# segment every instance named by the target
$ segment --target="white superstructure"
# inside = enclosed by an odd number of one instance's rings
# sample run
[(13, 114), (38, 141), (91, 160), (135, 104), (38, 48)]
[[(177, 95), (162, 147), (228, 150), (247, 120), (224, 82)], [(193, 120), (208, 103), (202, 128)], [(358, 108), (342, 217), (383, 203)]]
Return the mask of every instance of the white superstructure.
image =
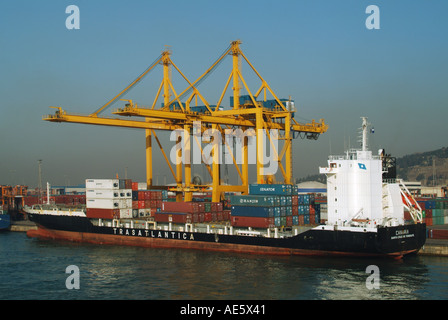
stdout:
[(367, 149), (367, 143), (368, 125), (367, 118), (362, 117), (362, 149), (350, 149), (345, 155), (337, 156), (329, 156), (328, 167), (320, 168), (320, 173), (327, 174), (327, 184), (328, 226), (374, 228), (380, 226), (394, 226), (404, 224), (404, 209), (410, 212), (415, 221), (421, 220), (421, 209), (403, 185), (395, 181), (383, 181), (383, 163), (382, 158), (384, 150), (379, 150), (377, 155), (373, 155), (371, 151)]

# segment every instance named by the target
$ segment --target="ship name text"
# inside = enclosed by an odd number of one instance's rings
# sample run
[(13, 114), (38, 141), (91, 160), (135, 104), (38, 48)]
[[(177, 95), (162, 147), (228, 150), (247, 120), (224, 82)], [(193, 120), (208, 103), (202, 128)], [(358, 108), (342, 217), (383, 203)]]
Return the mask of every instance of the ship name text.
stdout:
[(114, 235), (135, 236), (140, 237), (163, 238), (167, 239), (188, 240), (195, 240), (192, 233), (174, 231), (154, 230), (138, 229), (120, 228), (112, 228)]

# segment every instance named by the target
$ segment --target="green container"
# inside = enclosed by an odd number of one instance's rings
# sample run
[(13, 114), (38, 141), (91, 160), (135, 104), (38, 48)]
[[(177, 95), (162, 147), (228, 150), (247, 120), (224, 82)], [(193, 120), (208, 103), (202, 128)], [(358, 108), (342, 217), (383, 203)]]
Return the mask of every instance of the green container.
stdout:
[(204, 208), (205, 212), (211, 212), (211, 203), (209, 202), (204, 202)]
[(286, 217), (280, 217), (281, 222), (281, 226), (286, 226)]
[(438, 217), (443, 216), (443, 209), (434, 209), (432, 210), (433, 216), (434, 217)]

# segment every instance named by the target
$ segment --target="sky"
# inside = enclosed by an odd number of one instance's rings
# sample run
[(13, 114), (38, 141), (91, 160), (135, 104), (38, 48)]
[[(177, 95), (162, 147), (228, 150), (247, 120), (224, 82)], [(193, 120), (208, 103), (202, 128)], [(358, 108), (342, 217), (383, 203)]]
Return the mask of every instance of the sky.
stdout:
[[(241, 49), (279, 98), (293, 98), (297, 109), (296, 121), (304, 123), (323, 118), (330, 128), (315, 141), (296, 139), (293, 145), (293, 177), (298, 178), (318, 173), (330, 154), (342, 154), (347, 147), (357, 147), (357, 138), (362, 116), (366, 116), (376, 131), (369, 139), (372, 150), (381, 148), (398, 157), (408, 154), (433, 150), (447, 146), (448, 128), (448, 25), (446, 21), (448, 2), (444, 0), (385, 1), (379, 0), (294, 0), (162, 1), (2, 0), (0, 6), (0, 185), (23, 184), (34, 188), (38, 183), (38, 159), (42, 160), (43, 181), (56, 185), (77, 185), (89, 178), (127, 177), (137, 181), (145, 181), (145, 135), (144, 130), (42, 121), (43, 115), (55, 113), (49, 106), (61, 107), (69, 113), (90, 114), (107, 102), (137, 77), (169, 46), (175, 63), (190, 80), (196, 79), (219, 57), (233, 40), (242, 40)], [(227, 58), (198, 89), (212, 105), (217, 103), (231, 69), (231, 57)], [(162, 77), (159, 67), (122, 98), (132, 99), (140, 105), (151, 105)], [(167, 166), (156, 148), (154, 164), (156, 183), (174, 182)], [(65, 8), (75, 4), (79, 9), (79, 29), (67, 29), (66, 22), (70, 15)], [(365, 24), (371, 15), (365, 8), (375, 4), (379, 10), (379, 29), (368, 29)], [(254, 92), (261, 85), (243, 62), (243, 75)], [(173, 72), (173, 82), (177, 92), (181, 92), (187, 85)], [(166, 150), (170, 149), (168, 134), (160, 133)], [(117, 102), (103, 113), (108, 116), (114, 108), (123, 107), (123, 102)], [(206, 175), (204, 168), (197, 168), (195, 174)], [(228, 105), (228, 94), (223, 102)]]

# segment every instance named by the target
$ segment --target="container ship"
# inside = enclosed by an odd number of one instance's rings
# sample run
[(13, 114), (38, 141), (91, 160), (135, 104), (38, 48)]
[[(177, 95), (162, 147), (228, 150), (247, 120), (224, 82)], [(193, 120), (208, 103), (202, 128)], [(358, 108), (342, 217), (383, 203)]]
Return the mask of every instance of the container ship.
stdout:
[(392, 158), (380, 150), (376, 156), (367, 147), (368, 124), (366, 118), (362, 118), (362, 149), (350, 149), (342, 156), (329, 156), (328, 167), (319, 168), (320, 173), (327, 176), (327, 219), (323, 222), (318, 203), (308, 194), (298, 194), (295, 185), (275, 184), (250, 184), (248, 195), (231, 195), (226, 202), (168, 202), (166, 190), (135, 190), (130, 181), (119, 179), (86, 179), (86, 207), (68, 209), (52, 205), (36, 205), (26, 208), (29, 218), (37, 224), (38, 229), (28, 231), (28, 236), (47, 239), (64, 240), (102, 244), (137, 246), (156, 248), (180, 248), (256, 254), (325, 256), (382, 257), (401, 258), (408, 254), (417, 252), (424, 244), (426, 239), (426, 226), (422, 218), (422, 209), (400, 180), (396, 179), (396, 168)]

